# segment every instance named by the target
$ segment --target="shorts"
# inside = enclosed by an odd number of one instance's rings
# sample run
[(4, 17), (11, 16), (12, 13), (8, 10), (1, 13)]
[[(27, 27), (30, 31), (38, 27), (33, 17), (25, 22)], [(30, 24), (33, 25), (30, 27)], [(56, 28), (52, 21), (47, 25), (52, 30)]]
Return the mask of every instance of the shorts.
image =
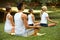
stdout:
[(40, 23), (40, 26), (47, 27), (48, 27), (48, 24)]
[(30, 36), (34, 34), (34, 29), (26, 29), (26, 31), (24, 33), (20, 34), (16, 34), (14, 35), (26, 37)]
[[(29, 24), (29, 26), (33, 26), (35, 24)], [(34, 29), (38, 29), (40, 28), (36, 28)]]
[(29, 24), (29, 26), (33, 26), (33, 24)]
[(11, 30), (4, 30), (4, 32), (9, 33), (7, 34), (11, 33)]

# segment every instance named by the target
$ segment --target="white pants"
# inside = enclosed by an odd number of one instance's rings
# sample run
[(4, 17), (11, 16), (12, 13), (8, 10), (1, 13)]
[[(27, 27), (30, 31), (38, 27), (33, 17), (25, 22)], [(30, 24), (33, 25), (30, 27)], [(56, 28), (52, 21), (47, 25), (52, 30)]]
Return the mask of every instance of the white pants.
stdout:
[(28, 29), (22, 34), (16, 34), (16, 35), (25, 37), (32, 36), (30, 35), (34, 34), (34, 29)]
[(11, 30), (4, 30), (5, 32), (9, 34), (10, 32), (11, 34)]

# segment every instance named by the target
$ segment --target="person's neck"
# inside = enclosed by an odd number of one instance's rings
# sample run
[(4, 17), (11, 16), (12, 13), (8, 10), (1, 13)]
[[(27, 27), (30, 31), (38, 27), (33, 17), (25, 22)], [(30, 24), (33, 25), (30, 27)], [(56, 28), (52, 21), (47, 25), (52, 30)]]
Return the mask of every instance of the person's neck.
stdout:
[(24, 12), (21, 10), (17, 11), (20, 12)]
[(31, 12), (30, 14), (32, 14)]
[(6, 12), (9, 14), (10, 14), (10, 12)]
[(47, 11), (42, 11), (45, 12)]
[(30, 14), (32, 14), (31, 12)]
[(44, 11), (40, 14), (42, 14), (47, 11)]

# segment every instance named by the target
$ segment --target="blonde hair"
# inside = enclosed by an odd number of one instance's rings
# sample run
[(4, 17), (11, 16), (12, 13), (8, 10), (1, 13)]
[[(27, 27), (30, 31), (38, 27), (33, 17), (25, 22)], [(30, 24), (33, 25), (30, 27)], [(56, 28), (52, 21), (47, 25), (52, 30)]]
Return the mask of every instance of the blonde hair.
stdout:
[(42, 10), (45, 11), (47, 10), (47, 6), (42, 6)]
[(42, 13), (47, 10), (47, 6), (43, 6), (41, 7), (42, 9), (40, 13), (40, 18), (42, 14)]

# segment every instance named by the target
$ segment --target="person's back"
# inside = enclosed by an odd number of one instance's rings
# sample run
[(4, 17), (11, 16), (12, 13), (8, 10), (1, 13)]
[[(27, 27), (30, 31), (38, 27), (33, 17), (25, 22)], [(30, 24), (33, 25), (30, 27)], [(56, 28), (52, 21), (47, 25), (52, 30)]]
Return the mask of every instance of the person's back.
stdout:
[(45, 12), (43, 12), (41, 16), (41, 20), (40, 23), (44, 23), (47, 24), (47, 18), (45, 18), (49, 15)]
[(29, 14), (28, 17), (28, 24), (34, 24), (32, 17), (32, 14)]
[(9, 19), (9, 17), (12, 15), (8, 14), (7, 13), (5, 25), (4, 31), (5, 29), (5, 32), (10, 33), (12, 28), (12, 25)]
[(6, 19), (4, 29), (5, 32), (11, 34), (9, 33), (13, 33), (15, 31), (12, 32), (12, 29), (14, 29), (14, 25), (15, 27), (13, 20), (13, 16), (9, 13), (11, 13), (11, 6), (7, 6), (6, 9), (6, 14), (7, 12)]
[(34, 24), (35, 18), (33, 14), (33, 9), (29, 9), (28, 21), (29, 26), (33, 26)]
[(20, 12), (18, 13), (16, 13), (14, 17), (15, 25), (15, 34), (23, 34), (25, 32), (25, 28), (22, 18), (22, 14), (24, 13)]
[(12, 15), (8, 14), (7, 14), (6, 18), (6, 22), (11, 25), (11, 23), (9, 19), (9, 17)]

